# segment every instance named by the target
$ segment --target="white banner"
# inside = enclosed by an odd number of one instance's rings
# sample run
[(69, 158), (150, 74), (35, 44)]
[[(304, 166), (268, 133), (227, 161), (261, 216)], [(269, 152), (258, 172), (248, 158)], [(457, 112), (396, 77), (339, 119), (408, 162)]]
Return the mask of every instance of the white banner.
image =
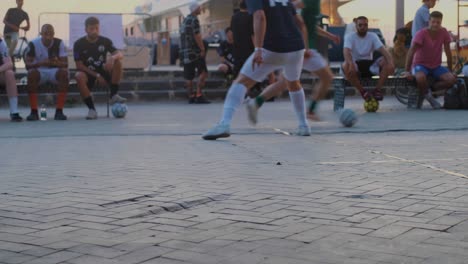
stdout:
[(69, 26), (70, 24), (69, 45), (72, 50), (75, 41), (82, 37), (86, 35), (85, 28), (85, 21), (88, 17), (93, 16), (98, 18), (100, 22), (100, 35), (108, 38), (112, 40), (114, 45), (118, 49), (125, 49), (123, 30), (122, 16), (119, 14), (73, 14), (73, 13), (69, 15), (70, 21)]

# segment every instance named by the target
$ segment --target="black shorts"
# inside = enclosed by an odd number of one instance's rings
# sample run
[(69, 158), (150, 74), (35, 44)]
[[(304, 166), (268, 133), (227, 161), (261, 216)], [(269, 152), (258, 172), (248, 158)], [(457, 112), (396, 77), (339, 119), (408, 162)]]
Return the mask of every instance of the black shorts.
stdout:
[[(107, 71), (101, 70), (97, 70), (96, 72), (100, 74), (107, 82), (110, 86), (111, 82), (111, 75)], [(96, 83), (96, 78), (93, 76), (87, 73), (86, 73), (88, 80), (87, 84), (88, 88), (89, 89), (95, 88), (94, 87)]]
[(204, 58), (201, 58), (197, 60), (187, 64), (184, 64), (184, 76), (185, 80), (192, 80), (196, 77), (196, 73), (198, 73), (199, 76), (202, 72), (207, 72), (208, 70), (206, 64), (206, 62)]
[(371, 65), (376, 61), (370, 60), (361, 60), (354, 62), (357, 64), (358, 70), (359, 73), (361, 78), (370, 78), (375, 75), (370, 71), (370, 69)]

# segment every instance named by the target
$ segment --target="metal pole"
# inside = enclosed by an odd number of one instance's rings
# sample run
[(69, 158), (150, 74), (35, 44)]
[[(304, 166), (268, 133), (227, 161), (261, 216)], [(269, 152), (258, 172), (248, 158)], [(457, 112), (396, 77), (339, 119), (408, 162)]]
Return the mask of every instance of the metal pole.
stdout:
[(405, 8), (404, 4), (404, 0), (396, 0), (396, 18), (395, 23), (396, 29), (398, 29), (404, 27), (405, 24), (404, 19)]

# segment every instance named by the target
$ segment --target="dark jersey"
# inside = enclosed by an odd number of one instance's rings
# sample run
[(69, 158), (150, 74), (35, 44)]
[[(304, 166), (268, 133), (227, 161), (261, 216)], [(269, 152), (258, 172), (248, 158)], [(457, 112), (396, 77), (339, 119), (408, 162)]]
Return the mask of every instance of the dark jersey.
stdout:
[(259, 10), (263, 10), (265, 13), (267, 25), (263, 48), (274, 52), (283, 53), (292, 52), (304, 49), (304, 44), (302, 36), (295, 21), (294, 16), (296, 13), (292, 4), (287, 0), (245, 0), (249, 11), (252, 14)]
[(98, 37), (97, 41), (92, 43), (87, 40), (86, 36), (77, 40), (74, 44), (73, 53), (75, 62), (80, 61), (87, 67), (91, 70), (95, 71), (98, 70), (102, 70), (104, 63), (105, 65), (107, 53), (113, 53), (117, 50), (110, 39), (102, 36)]
[[(9, 8), (5, 16), (5, 20), (9, 23), (13, 24), (18, 27), (19, 27), (24, 20), (29, 21), (29, 17), (27, 13), (23, 10), (18, 8)], [(4, 30), (4, 34), (10, 33), (13, 32), (18, 32), (10, 27), (6, 25), (5, 24)]]
[(232, 28), (234, 42), (233, 47), (233, 55), (236, 60), (244, 61), (253, 53), (254, 49), (254, 45), (252, 41), (253, 31), (253, 23), (252, 16), (247, 12), (242, 12), (240, 11), (232, 16), (231, 23), (231, 30)]
[(220, 44), (220, 45), (217, 50), (219, 56), (223, 57), (227, 60), (226, 61), (232, 64), (234, 63), (233, 48), (233, 44), (231, 44), (226, 41), (222, 41)]
[(201, 31), (199, 21), (197, 17), (193, 15), (188, 15), (183, 21), (180, 27), (180, 51), (181, 59), (184, 64), (188, 64), (201, 58), (201, 51), (197, 44), (195, 39), (195, 35), (199, 34)]

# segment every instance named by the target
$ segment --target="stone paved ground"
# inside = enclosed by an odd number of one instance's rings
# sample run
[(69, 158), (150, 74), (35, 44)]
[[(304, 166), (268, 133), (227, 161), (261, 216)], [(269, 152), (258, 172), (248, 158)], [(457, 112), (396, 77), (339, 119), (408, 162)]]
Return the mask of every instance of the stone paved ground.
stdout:
[(322, 103), (322, 122), (313, 123), (313, 137), (289, 136), (284, 132), (294, 130), (295, 123), (290, 104), (286, 101), (267, 104), (260, 116), (261, 123), (255, 128), (248, 126), (243, 108), (237, 115), (232, 130), (233, 136), (228, 139), (211, 142), (201, 140), (200, 135), (219, 118), (221, 103), (209, 105), (187, 105), (181, 102), (146, 105), (131, 105), (127, 120), (103, 119), (88, 121), (81, 119), (85, 112), (82, 107), (67, 110), (70, 120), (63, 123), (54, 121), (14, 124), (5, 121), (3, 107), (0, 126), (0, 263), (61, 263), (65, 264), (104, 263), (180, 264), (185, 263), (267, 264), (346, 263), (366, 264), (415, 263), (468, 263), (468, 144), (466, 111), (432, 111), (426, 108), (420, 111), (408, 111), (391, 98), (387, 98), (378, 114), (363, 114), (360, 100), (350, 99), (346, 105), (362, 115), (356, 127), (349, 129), (340, 127), (331, 111), (331, 102)]

